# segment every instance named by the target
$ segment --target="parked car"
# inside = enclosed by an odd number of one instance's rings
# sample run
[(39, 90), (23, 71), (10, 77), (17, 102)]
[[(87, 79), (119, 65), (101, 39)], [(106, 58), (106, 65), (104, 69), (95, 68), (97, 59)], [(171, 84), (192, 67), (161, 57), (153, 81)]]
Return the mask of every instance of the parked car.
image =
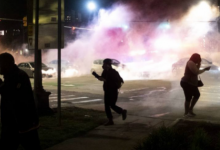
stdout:
[[(27, 73), (29, 77), (34, 77), (35, 65), (35, 63), (33, 62), (23, 62), (19, 64), (18, 65), (19, 68)], [(54, 68), (46, 66), (46, 65), (42, 63), (42, 76), (45, 77), (51, 77), (55, 75), (56, 71)]]
[[(128, 75), (132, 77), (147, 77), (147, 79), (150, 75), (148, 71), (147, 71), (136, 69), (137, 68), (136, 65), (126, 64), (126, 65), (115, 59), (112, 59), (112, 68), (123, 74), (124, 72), (127, 76)], [(95, 71), (96, 72), (100, 74), (102, 73), (103, 69), (102, 67), (104, 59), (97, 59), (95, 60), (94, 60), (91, 68), (91, 72)], [(134, 68), (135, 66), (135, 70)]]
[[(91, 68), (91, 72), (96, 71), (94, 72), (101, 73), (102, 73), (103, 69), (103, 67), (102, 69), (104, 59), (98, 59), (94, 60)], [(118, 71), (120, 71), (126, 69), (126, 66), (118, 61), (119, 60), (114, 59), (110, 59), (112, 60), (112, 68)]]
[[(69, 69), (73, 70), (75, 73), (79, 73), (78, 72), (77, 66), (70, 63), (69, 61), (65, 60), (61, 60), (61, 72), (65, 72)], [(48, 66), (58, 69), (58, 60), (53, 60), (48, 63), (47, 64)]]
[[(211, 67), (209, 71), (206, 71), (206, 72), (201, 75), (203, 76), (210, 76), (216, 78), (216, 79), (220, 77), (220, 67), (219, 67), (215, 65), (210, 61), (206, 59), (202, 58), (201, 65), (200, 69), (202, 69), (210, 66)], [(183, 58), (181, 59), (172, 65), (172, 71), (175, 75), (182, 74), (183, 74), (183, 73), (185, 69), (186, 64), (189, 59), (190, 58)]]

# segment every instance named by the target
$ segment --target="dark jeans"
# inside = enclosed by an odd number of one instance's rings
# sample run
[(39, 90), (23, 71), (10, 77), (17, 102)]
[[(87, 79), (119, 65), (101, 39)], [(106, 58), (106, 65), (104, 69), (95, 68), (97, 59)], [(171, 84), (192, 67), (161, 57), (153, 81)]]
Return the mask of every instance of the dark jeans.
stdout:
[(116, 113), (120, 114), (122, 113), (123, 109), (117, 106), (116, 105), (117, 100), (118, 96), (118, 92), (117, 90), (114, 90), (110, 91), (105, 91), (104, 95), (105, 109), (106, 114), (108, 119), (113, 119), (112, 113), (111, 111), (111, 107)]
[(187, 102), (191, 102), (192, 98), (196, 99), (197, 101), (199, 99), (200, 95), (200, 93), (198, 87), (191, 85), (186, 82), (181, 81), (181, 83), (180, 84), (183, 89), (185, 97), (185, 99)]
[(10, 131), (8, 132), (2, 131), (0, 145), (0, 149), (3, 150), (17, 150), (19, 145), (21, 144), (25, 150), (41, 150), (40, 145), (40, 143), (37, 130), (33, 130), (31, 131), (26, 133), (20, 134), (17, 132)]

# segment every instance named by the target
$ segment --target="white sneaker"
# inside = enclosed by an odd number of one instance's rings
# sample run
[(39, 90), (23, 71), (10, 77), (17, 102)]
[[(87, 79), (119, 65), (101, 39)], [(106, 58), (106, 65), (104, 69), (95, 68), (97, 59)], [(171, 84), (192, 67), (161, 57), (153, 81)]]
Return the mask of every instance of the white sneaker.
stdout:
[(183, 118), (187, 118), (188, 116), (188, 114), (184, 114)]
[(191, 113), (188, 113), (187, 116), (190, 117), (195, 117), (195, 115)]
[(187, 114), (190, 114), (192, 116), (196, 116), (196, 114), (191, 111)]

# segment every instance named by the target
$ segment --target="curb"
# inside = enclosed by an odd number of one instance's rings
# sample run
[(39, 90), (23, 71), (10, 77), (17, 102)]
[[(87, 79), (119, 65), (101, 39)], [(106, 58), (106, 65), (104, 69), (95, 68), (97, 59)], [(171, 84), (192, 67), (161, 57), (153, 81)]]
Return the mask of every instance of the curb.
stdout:
[(176, 125), (178, 122), (182, 120), (182, 118), (178, 118), (169, 125), (168, 126), (168, 127), (172, 127)]
[(177, 118), (174, 122), (169, 125), (168, 127), (173, 127), (174, 126), (179, 122), (183, 120), (184, 121), (200, 122), (210, 123), (213, 124), (220, 125), (220, 121), (214, 121), (201, 119), (189, 118)]

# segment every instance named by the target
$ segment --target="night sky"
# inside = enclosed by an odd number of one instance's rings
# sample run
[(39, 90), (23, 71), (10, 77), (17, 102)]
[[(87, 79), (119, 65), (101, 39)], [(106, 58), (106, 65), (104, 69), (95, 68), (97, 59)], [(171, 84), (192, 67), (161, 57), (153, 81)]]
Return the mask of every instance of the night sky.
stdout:
[[(26, 6), (27, 8), (26, 4), (27, 0), (1, 0), (0, 7), (0, 18), (5, 18), (22, 19), (26, 14), (26, 10), (27, 12)], [(72, 10), (85, 11), (86, 9), (86, 3), (90, 0), (65, 0), (65, 10)], [(116, 0), (92, 0), (98, 3), (98, 7), (106, 7), (112, 4), (112, 2), (118, 1)]]
[(22, 19), (24, 15), (25, 17), (26, 11), (26, 0), (1, 0), (0, 7), (0, 18), (5, 18)]
[[(160, 9), (156, 10), (155, 8), (156, 12), (161, 12), (161, 8), (158, 7), (162, 6), (161, 7), (164, 5), (166, 9), (172, 10), (171, 8), (181, 7), (181, 9), (187, 9), (188, 6), (185, 5), (185, 3), (188, 3), (189, 6), (192, 5), (192, 1), (197, 2), (200, 0), (186, 0), (186, 2), (183, 1), (185, 0), (92, 0), (93, 1), (97, 3), (98, 7), (99, 8), (108, 7), (112, 4), (117, 1), (129, 1), (131, 2), (133, 7), (136, 7), (137, 11), (144, 10), (146, 10), (145, 4), (149, 5), (148, 4), (150, 1), (151, 8), (157, 7)], [(27, 7), (26, 4), (27, 0), (1, 0), (0, 7), (0, 18), (6, 18), (21, 19), (25, 16), (26, 16)], [(87, 2), (91, 0), (69, 0), (65, 0), (65, 11), (76, 10), (84, 13), (88, 11), (86, 7)], [(214, 0), (209, 0), (212, 1), (216, 1)], [(175, 6), (173, 5), (178, 4)], [(163, 12), (165, 11), (164, 9)]]

